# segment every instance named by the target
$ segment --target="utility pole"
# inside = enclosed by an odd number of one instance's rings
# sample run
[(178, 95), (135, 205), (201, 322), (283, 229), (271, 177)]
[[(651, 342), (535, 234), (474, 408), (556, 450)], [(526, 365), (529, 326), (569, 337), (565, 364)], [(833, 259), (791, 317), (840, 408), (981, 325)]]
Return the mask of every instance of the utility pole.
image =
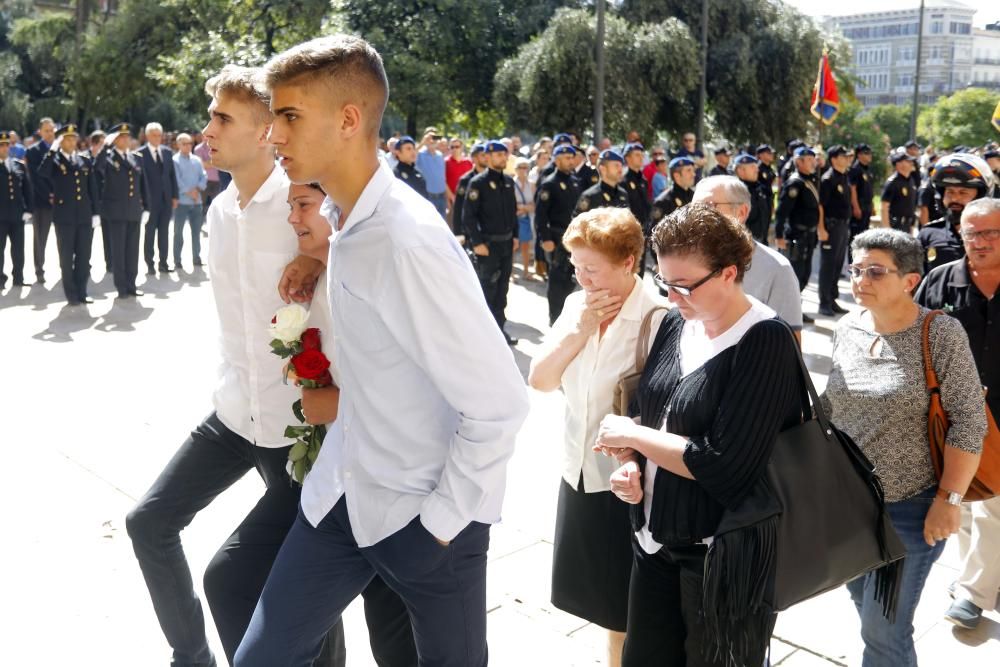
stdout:
[(606, 0), (596, 0), (596, 43), (595, 47), (596, 75), (593, 116), (594, 124), (594, 142), (597, 146), (604, 135), (604, 102), (605, 80), (605, 11)]
[(707, 56), (708, 40), (708, 20), (709, 0), (702, 0), (701, 41), (701, 76), (698, 100), (697, 119), (697, 146), (703, 150), (704, 119), (706, 103)]
[(918, 36), (916, 54), (916, 63), (914, 81), (914, 88), (911, 112), (909, 138), (914, 141), (916, 137), (916, 129), (919, 101), (919, 91), (922, 53), (922, 39), (924, 23), (924, 0), (921, 0), (918, 27)]

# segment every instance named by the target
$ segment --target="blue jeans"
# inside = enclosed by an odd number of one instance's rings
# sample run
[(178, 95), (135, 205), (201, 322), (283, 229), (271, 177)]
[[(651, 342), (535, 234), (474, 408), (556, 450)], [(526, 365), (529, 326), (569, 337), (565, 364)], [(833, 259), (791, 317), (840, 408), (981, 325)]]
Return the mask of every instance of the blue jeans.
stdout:
[(183, 245), (183, 235), (185, 222), (189, 223), (191, 231), (192, 247), (192, 258), (195, 263), (201, 263), (200, 252), (200, 233), (203, 222), (204, 213), (201, 204), (179, 204), (174, 212), (173, 256), (175, 265), (181, 265), (181, 253)]
[(444, 192), (440, 193), (428, 193), (427, 198), (435, 207), (443, 218), (446, 216), (446, 196)]
[(319, 652), (322, 640), (351, 601), (359, 595), (377, 573), (402, 598), (408, 609), (421, 667), (485, 667), (487, 663), (486, 628), (486, 557), (489, 541), (489, 525), (472, 522), (444, 547), (424, 528), (418, 516), (400, 530), (372, 546), (360, 549), (354, 538), (343, 497), (315, 529), (300, 512), (278, 555), (235, 659), (233, 667), (308, 667)]
[(893, 524), (906, 548), (895, 621), (891, 623), (883, 617), (880, 604), (874, 600), (874, 576), (870, 574), (848, 582), (847, 587), (861, 617), (862, 635), (865, 644), (862, 667), (917, 667), (917, 659), (913, 639), (913, 618), (931, 567), (944, 550), (945, 541), (939, 541), (933, 548), (927, 545), (923, 537), (924, 522), (936, 491), (932, 488), (906, 500), (887, 504), (887, 509)]

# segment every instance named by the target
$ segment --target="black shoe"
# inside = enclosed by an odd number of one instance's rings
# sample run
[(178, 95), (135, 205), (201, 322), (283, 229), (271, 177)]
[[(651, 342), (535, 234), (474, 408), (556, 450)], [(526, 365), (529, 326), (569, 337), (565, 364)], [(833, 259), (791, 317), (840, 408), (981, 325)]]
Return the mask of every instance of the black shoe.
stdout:
[(161, 264), (158, 268), (159, 272), (163, 273), (167, 273), (172, 272), (176, 269), (169, 267), (169, 266), (165, 264)]
[(146, 276), (152, 276), (157, 274), (153, 265), (148, 265)]
[(509, 346), (513, 346), (518, 345), (519, 339), (511, 337), (506, 331), (503, 331), (504, 338)]
[(94, 303), (94, 299), (88, 296), (87, 296), (82, 299), (81, 303), (86, 304), (92, 304)]
[(816, 320), (811, 316), (805, 313), (802, 314), (803, 323), (808, 324), (813, 324)]
[(820, 305), (818, 309), (818, 314), (825, 317), (834, 317), (836, 314), (831, 306), (825, 305)]
[(193, 265), (196, 267), (200, 267), (205, 265), (203, 263), (200, 259), (196, 259), (193, 263)]
[(143, 296), (145, 295), (144, 291), (136, 289), (134, 289), (129, 291), (129, 295), (137, 297)]
[(831, 306), (834, 313), (841, 314), (845, 314), (849, 312), (849, 310), (839, 305), (835, 300)]
[(44, 284), (45, 282), (44, 274), (40, 274), (36, 276), (36, 284)]

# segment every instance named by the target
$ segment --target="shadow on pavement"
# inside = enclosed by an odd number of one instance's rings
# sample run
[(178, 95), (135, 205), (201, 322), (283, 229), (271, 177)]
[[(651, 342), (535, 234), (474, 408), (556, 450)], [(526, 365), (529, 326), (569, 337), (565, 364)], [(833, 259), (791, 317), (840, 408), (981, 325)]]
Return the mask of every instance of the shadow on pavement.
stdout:
[(139, 298), (120, 299), (116, 298), (110, 311), (104, 314), (101, 321), (94, 328), (99, 331), (106, 332), (129, 332), (135, 330), (135, 324), (147, 319), (153, 313), (153, 308), (143, 306)]
[(46, 329), (32, 336), (35, 339), (47, 342), (60, 343), (73, 342), (72, 333), (89, 329), (98, 319), (91, 315), (87, 306), (73, 306), (65, 305), (59, 312), (57, 316), (51, 321)]
[(990, 641), (1000, 641), (1000, 624), (993, 620), (984, 616), (975, 630), (968, 630), (956, 627), (952, 628), (952, 636), (959, 642), (965, 645), (973, 647), (977, 647)]

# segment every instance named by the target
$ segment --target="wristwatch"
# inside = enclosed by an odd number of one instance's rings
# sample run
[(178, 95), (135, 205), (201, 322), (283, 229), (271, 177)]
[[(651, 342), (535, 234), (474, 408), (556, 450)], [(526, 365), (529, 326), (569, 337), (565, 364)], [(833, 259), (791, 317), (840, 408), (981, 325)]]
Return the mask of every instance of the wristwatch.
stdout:
[(951, 492), (941, 488), (937, 488), (936, 497), (941, 499), (953, 506), (961, 506), (963, 496), (956, 492)]

